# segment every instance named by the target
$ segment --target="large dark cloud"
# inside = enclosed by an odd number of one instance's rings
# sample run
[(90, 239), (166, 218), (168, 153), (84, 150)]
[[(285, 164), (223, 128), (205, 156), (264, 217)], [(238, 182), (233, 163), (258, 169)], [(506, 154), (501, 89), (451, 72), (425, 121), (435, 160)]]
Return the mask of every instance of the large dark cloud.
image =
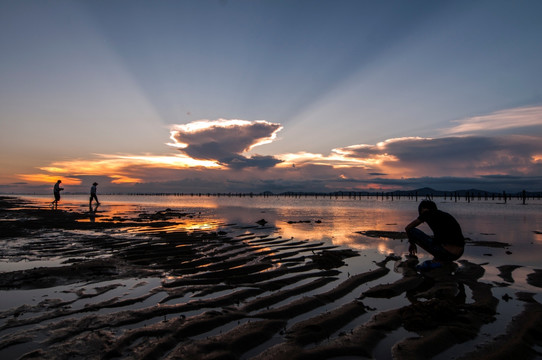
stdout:
[(219, 160), (220, 163), (225, 164), (229, 167), (233, 169), (239, 169), (247, 167), (254, 167), (262, 169), (267, 168), (273, 167), (282, 161), (271, 156), (263, 156), (257, 155), (250, 157), (246, 157), (239, 155), (235, 155), (237, 156), (233, 156), (220, 159)]
[(436, 170), (442, 169), (445, 174), (447, 169), (471, 169), (475, 173), (479, 172), (502, 173), (537, 173), (541, 167), (533, 165), (533, 156), (542, 153), (542, 142), (540, 138), (527, 136), (512, 136), (486, 137), (472, 136), (470, 137), (453, 137), (420, 141), (411, 141), (400, 143), (391, 143), (388, 148), (390, 153), (394, 154), (402, 163), (407, 164), (426, 166)]
[(542, 141), (541, 137), (531, 136), (511, 135), (507, 136), (485, 137), (481, 136), (449, 137), (432, 139), (428, 138), (410, 138), (394, 139), (372, 146), (364, 145), (338, 149), (350, 158), (378, 158), (382, 160), (380, 171), (387, 173), (392, 173), (394, 168), (402, 170), (409, 174), (409, 170), (423, 176), (467, 175), (510, 174), (519, 173), (533, 175), (542, 175), (542, 164), (536, 163), (533, 158), (542, 154)]
[(271, 141), (276, 137), (276, 133), (282, 129), (281, 125), (264, 121), (225, 120), (221, 119), (214, 121), (200, 121), (188, 124), (176, 126), (171, 133), (171, 138), (180, 151), (194, 159), (215, 161), (227, 167), (237, 169), (248, 167), (268, 168), (274, 166), (282, 161), (270, 156), (256, 156), (249, 157), (242, 155), (253, 147)]
[(477, 136), (471, 136), (469, 137), (452, 137), (432, 139), (412, 139), (401, 141), (391, 142), (386, 146), (386, 150), (390, 153), (395, 155), (401, 160), (406, 161), (415, 159), (432, 160), (440, 159), (441, 160), (462, 161), (477, 160), (486, 161), (489, 156), (493, 157), (497, 154), (506, 154), (517, 159), (522, 159), (529, 158), (538, 152), (542, 151), (542, 145), (539, 138), (520, 136), (483, 137)]

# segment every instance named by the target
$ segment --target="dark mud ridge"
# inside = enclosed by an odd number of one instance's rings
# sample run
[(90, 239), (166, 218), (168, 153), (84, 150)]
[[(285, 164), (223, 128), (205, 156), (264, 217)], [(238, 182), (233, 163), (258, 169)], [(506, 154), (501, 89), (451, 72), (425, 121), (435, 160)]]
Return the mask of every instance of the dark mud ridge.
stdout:
[[(165, 211), (133, 221), (129, 220), (89, 224), (77, 222), (79, 215), (21, 207), (7, 200), (1, 200), (0, 226), (10, 234), (1, 239), (5, 247), (3, 261), (23, 258), (33, 260), (58, 259), (58, 266), (0, 273), (1, 296), (20, 296), (23, 289), (30, 295), (0, 313), (0, 357), (31, 359), (287, 359), (373, 358), (379, 343), (394, 339), (387, 352), (396, 359), (426, 359), (453, 351), (454, 347), (477, 339), (483, 326), (494, 322), (500, 300), (492, 294), (493, 285), (479, 281), (485, 272), (482, 265), (461, 261), (421, 275), (415, 271), (416, 259), (402, 259), (391, 254), (365, 273), (349, 274), (345, 260), (362, 255), (353, 250), (274, 236), (275, 229), (261, 224), (250, 228), (227, 224), (218, 232), (172, 230), (171, 224), (190, 215)], [(523, 309), (502, 335), (454, 356), (463, 359), (483, 359), (535, 358), (541, 342), (542, 306), (528, 293), (515, 293), (515, 297), (523, 304)], [(369, 300), (403, 298), (402, 305), (384, 310), (368, 305)], [(508, 281), (515, 266), (501, 268), (503, 281)], [(530, 276), (533, 286), (540, 286), (540, 270)], [(397, 332), (408, 333), (407, 337), (394, 338)]]

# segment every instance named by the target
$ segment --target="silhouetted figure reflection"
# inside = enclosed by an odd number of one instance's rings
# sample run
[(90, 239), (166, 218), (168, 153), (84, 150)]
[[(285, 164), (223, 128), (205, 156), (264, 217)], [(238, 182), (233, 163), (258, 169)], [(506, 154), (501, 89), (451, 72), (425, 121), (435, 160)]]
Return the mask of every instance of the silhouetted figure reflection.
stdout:
[(60, 201), (60, 191), (64, 190), (65, 189), (60, 187), (61, 181), (62, 180), (57, 180), (57, 181), (54, 186), (53, 190), (54, 198), (53, 202), (51, 203), (53, 209), (57, 209), (58, 202)]
[(91, 204), (89, 204), (89, 216), (90, 222), (94, 223), (96, 218), (96, 214), (97, 210), (100, 205), (100, 203), (97, 203), (93, 208)]
[(100, 203), (98, 200), (96, 192), (97, 192), (97, 188), (98, 183), (94, 182), (92, 186), (91, 185), (90, 193), (89, 206), (91, 206), (93, 199), (96, 201), (97, 205), (100, 205)]

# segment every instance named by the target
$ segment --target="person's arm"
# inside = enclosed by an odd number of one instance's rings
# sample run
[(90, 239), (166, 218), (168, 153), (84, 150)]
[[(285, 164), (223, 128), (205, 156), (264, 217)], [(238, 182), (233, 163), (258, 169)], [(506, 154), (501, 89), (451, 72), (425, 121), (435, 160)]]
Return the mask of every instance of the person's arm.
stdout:
[(423, 223), (422, 221), (417, 218), (417, 219), (414, 220), (409, 224), (405, 227), (406, 232), (407, 231), (418, 226)]
[[(420, 218), (418, 218), (414, 220), (405, 227), (405, 229), (407, 232), (407, 234), (409, 230), (414, 228), (418, 226), (424, 222), (418, 219)], [(409, 254), (412, 255), (416, 255), (417, 251), (417, 247), (416, 244), (409, 239)]]

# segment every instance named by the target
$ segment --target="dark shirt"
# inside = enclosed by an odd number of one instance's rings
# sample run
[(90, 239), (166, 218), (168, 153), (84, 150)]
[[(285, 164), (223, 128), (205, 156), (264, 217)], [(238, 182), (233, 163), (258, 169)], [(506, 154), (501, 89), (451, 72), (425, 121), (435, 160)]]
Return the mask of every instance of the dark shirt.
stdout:
[(426, 222), (434, 234), (434, 239), (444, 244), (448, 244), (458, 246), (464, 246), (465, 242), (460, 225), (453, 216), (445, 212), (438, 210), (429, 210), (423, 212), (418, 218), (421, 222)]

